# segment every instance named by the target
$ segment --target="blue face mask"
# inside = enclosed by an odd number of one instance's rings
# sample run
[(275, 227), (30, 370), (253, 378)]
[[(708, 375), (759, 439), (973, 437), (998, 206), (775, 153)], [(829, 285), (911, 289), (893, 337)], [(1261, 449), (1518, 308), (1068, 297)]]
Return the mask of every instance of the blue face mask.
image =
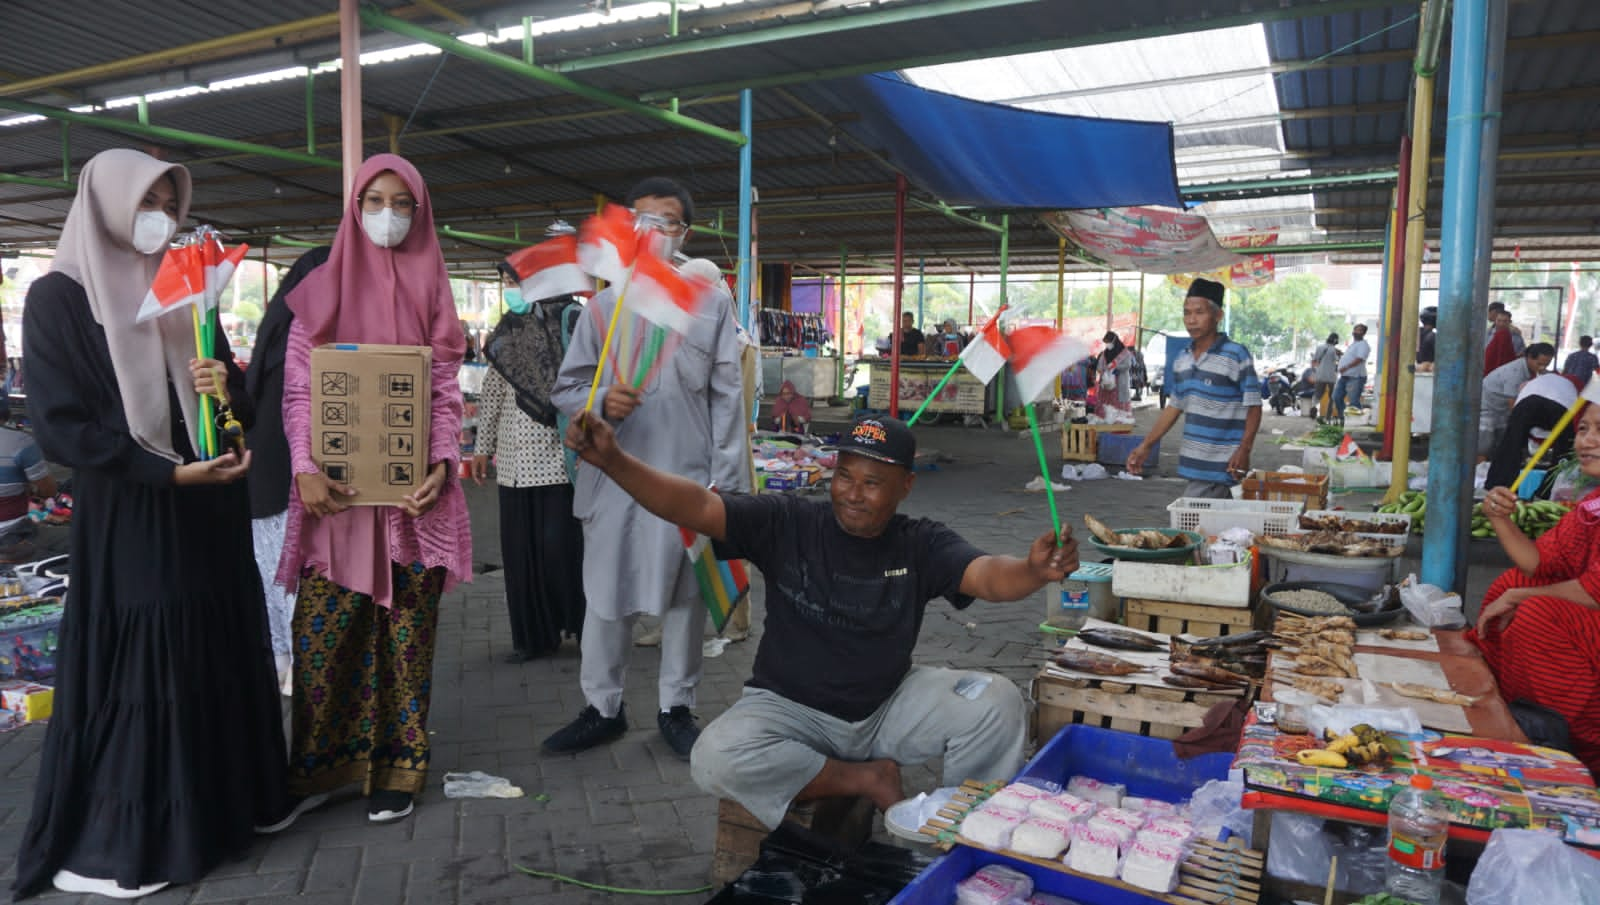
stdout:
[(531, 306), (528, 301), (523, 298), (520, 288), (516, 287), (503, 288), (503, 301), (511, 312), (519, 315), (527, 313)]

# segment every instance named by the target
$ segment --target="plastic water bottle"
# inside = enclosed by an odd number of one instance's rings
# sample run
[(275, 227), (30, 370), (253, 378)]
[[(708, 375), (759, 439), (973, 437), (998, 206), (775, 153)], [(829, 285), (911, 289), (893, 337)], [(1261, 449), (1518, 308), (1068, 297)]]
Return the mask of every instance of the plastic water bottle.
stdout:
[(1394, 797), (1389, 807), (1389, 837), (1385, 889), (1390, 894), (1420, 905), (1438, 905), (1444, 877), (1444, 853), (1449, 821), (1449, 812), (1441, 797), (1433, 791), (1433, 778), (1420, 774), (1413, 774), (1409, 787)]
[(1077, 631), (1086, 624), (1090, 611), (1090, 588), (1085, 582), (1070, 580), (1063, 583), (1053, 583), (1046, 589), (1046, 623), (1057, 630)]

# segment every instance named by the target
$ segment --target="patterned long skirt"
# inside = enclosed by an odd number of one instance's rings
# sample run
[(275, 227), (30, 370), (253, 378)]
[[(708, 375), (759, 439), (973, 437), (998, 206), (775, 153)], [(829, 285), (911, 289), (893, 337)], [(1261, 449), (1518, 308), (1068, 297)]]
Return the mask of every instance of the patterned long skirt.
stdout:
[(446, 570), (393, 565), (394, 603), (388, 609), (377, 606), (370, 596), (339, 586), (318, 572), (308, 570), (302, 575), (292, 625), (294, 656), (293, 737), (290, 750), (290, 792), (305, 796), (360, 782), (367, 794), (377, 789), (418, 793), (424, 788), (430, 749), (426, 730), (439, 603)]

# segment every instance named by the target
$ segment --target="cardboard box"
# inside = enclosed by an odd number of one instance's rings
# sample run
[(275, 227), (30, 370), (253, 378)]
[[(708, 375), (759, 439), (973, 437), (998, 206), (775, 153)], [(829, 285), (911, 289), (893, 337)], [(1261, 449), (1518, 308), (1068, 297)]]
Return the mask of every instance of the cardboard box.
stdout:
[(12, 680), (0, 684), (0, 707), (9, 712), (17, 714), (27, 722), (43, 721), (49, 718), (52, 712), (54, 691), (52, 687), (20, 680)]
[(429, 464), (431, 395), (431, 351), (430, 347), (343, 343), (320, 346), (311, 352), (312, 430), (312, 453), (325, 475), (358, 489), (353, 505), (397, 505), (423, 483)]

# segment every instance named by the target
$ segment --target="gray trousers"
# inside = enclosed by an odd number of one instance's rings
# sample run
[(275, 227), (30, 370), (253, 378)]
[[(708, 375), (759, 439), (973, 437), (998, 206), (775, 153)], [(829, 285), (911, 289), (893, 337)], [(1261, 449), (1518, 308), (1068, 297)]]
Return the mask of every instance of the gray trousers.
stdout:
[[(796, 796), (818, 775), (829, 758), (850, 762), (890, 759), (901, 764), (918, 764), (943, 756), (943, 785), (958, 785), (966, 779), (1010, 779), (1022, 765), (1027, 705), (1017, 687), (1005, 677), (980, 672), (914, 666), (888, 701), (868, 718), (854, 724), (799, 704), (767, 689), (746, 688), (740, 700), (705, 728), (692, 752), (691, 773), (699, 787), (712, 795), (737, 801), (769, 828), (777, 828)], [(962, 680), (988, 682), (974, 700), (955, 691)]]
[[(680, 576), (679, 591), (661, 617), (662, 635), (658, 684), (658, 702), (662, 712), (678, 705), (694, 707), (696, 690), (702, 674), (704, 629), (707, 614), (696, 585), (692, 594), (684, 593), (683, 577), (688, 576), (688, 585), (694, 586), (692, 571), (684, 567)], [(639, 614), (632, 613), (619, 620), (603, 619), (590, 607), (585, 614), (581, 638), (580, 686), (588, 703), (606, 717), (615, 717), (621, 706), (627, 665), (634, 649), (633, 626)]]
[(1215, 499), (1232, 499), (1232, 485), (1218, 482), (1212, 482), (1196, 480), (1188, 480), (1184, 493), (1184, 497)]

